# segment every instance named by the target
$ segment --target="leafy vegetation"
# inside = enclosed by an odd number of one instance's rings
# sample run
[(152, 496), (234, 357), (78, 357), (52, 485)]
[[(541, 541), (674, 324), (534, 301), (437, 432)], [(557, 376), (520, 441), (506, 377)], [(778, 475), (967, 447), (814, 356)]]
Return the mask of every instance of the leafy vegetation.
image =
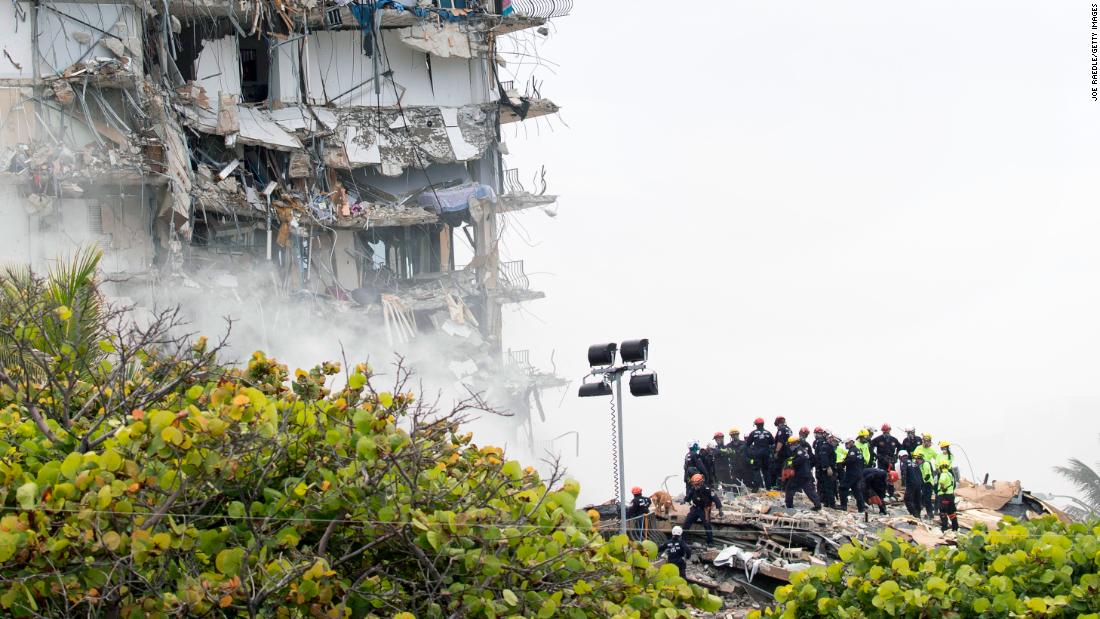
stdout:
[[(180, 334), (174, 312), (154, 316), (144, 326), (101, 302), (90, 271), (82, 266), (43, 280), (23, 271), (0, 275), (0, 501), (0, 607), (4, 616), (23, 617), (239, 617), (490, 617), (685, 616), (688, 605), (714, 610), (720, 601), (680, 579), (674, 566), (655, 566), (656, 548), (617, 537), (604, 541), (584, 511), (576, 509), (577, 483), (563, 480), (556, 466), (545, 477), (461, 432), (461, 422), (484, 405), (474, 397), (443, 413), (407, 391), (409, 373), (398, 364), (385, 390), (375, 388), (382, 379), (363, 363), (347, 368), (333, 362), (294, 372), (259, 352), (242, 368), (220, 367), (214, 358), (218, 347)], [(50, 290), (68, 286), (73, 294), (55, 295)]]
[(1008, 518), (995, 530), (978, 529), (959, 538), (957, 547), (943, 546), (933, 550), (889, 537), (869, 546), (847, 544), (840, 549), (842, 561), (826, 567), (815, 567), (798, 574), (789, 585), (776, 590), (778, 606), (765, 612), (765, 616), (796, 617), (1054, 617), (1059, 616), (1096, 618), (1100, 607), (1100, 522), (1091, 525), (1063, 523), (1052, 516), (1020, 523)]

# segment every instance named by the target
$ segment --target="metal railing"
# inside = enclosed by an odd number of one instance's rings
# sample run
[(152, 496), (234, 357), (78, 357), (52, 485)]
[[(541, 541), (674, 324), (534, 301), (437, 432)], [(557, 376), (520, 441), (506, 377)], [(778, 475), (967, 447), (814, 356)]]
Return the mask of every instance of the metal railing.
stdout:
[(526, 17), (541, 18), (547, 19), (557, 17), (562, 17), (568, 15), (571, 11), (573, 7), (573, 0), (512, 0), (510, 5), (515, 14)]
[(500, 276), (501, 280), (507, 288), (525, 290), (529, 289), (529, 281), (524, 271), (523, 260), (513, 261), (501, 262), (500, 267)]
[(527, 193), (520, 179), (518, 168), (504, 169), (504, 183), (503, 183), (505, 195), (509, 195)]

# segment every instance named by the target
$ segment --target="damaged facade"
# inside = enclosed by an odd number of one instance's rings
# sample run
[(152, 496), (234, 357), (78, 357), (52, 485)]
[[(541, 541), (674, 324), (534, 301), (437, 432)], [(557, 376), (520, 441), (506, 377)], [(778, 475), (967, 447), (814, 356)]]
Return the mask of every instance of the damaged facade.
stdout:
[[(163, 290), (214, 289), (246, 302), (240, 290), (251, 284), (264, 294), (322, 306), (321, 316), (370, 316), (392, 343), (433, 331), (462, 340), (470, 353), (450, 363), (461, 381), (493, 364), (513, 371), (510, 405), (523, 410), (538, 404), (537, 390), (559, 381), (531, 366), (522, 354), (505, 353), (501, 339), (501, 305), (540, 298), (543, 293), (531, 289), (521, 261), (503, 261), (499, 249), (502, 217), (537, 207), (550, 214), (555, 201), (538, 174), (508, 169), (500, 127), (559, 110), (533, 87), (521, 94), (498, 74), (507, 63), (498, 52), (498, 39), (535, 28), (544, 36), (546, 20), (569, 13), (571, 2), (558, 0), (191, 0), (92, 2), (2, 2), (0, 45), (0, 189), (5, 203), (0, 220), (8, 233), (4, 259), (41, 265), (67, 247), (92, 241), (104, 248), (104, 268), (118, 285), (117, 295), (156, 305)], [(534, 175), (536, 188), (520, 182)]]

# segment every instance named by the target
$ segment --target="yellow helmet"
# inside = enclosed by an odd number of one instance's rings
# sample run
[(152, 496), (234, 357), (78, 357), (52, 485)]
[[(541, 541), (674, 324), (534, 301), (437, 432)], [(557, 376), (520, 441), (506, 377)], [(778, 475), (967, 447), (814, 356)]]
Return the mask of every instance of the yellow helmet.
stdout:
[(800, 441), (799, 437), (795, 436), (791, 435), (793, 436), (788, 437), (787, 442), (790, 443), (797, 443)]
[(925, 434), (922, 434), (922, 439), (925, 440), (931, 441), (932, 439), (932, 435), (927, 433), (923, 433)]
[(943, 469), (947, 469), (950, 468), (950, 464), (946, 461), (944, 461), (939, 463), (939, 468)]
[(870, 436), (870, 432), (866, 429), (862, 429), (858, 431), (858, 436), (863, 437), (865, 437)]
[(938, 444), (941, 449), (950, 447), (950, 443), (947, 441), (942, 441)]
[(739, 429), (737, 428), (731, 428), (728, 433), (730, 435), (739, 435), (740, 433)]

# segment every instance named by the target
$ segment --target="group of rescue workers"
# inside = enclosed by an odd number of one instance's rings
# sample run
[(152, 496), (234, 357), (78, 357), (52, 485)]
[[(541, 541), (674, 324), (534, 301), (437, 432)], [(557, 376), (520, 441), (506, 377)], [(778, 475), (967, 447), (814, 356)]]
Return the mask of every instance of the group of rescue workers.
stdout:
[[(762, 489), (785, 491), (785, 506), (792, 509), (795, 494), (803, 491), (818, 511), (825, 507), (847, 511), (849, 495), (853, 496), (859, 513), (867, 511), (869, 505), (877, 506), (880, 514), (887, 514), (886, 498), (895, 495), (895, 484), (901, 483), (906, 510), (918, 519), (924, 509), (930, 521), (935, 517), (933, 505), (938, 505), (940, 529), (959, 530), (954, 496), (959, 477), (950, 443), (943, 441), (934, 448), (931, 434), (918, 435), (914, 427), (905, 428), (905, 437), (900, 440), (892, 435), (890, 424), (883, 424), (878, 435), (869, 427), (842, 441), (837, 435), (820, 427), (814, 428), (812, 444), (808, 427), (802, 427), (796, 435), (783, 417), (774, 420), (775, 434), (766, 429), (763, 418), (754, 419), (755, 428), (744, 439), (737, 428), (714, 434), (714, 441), (702, 448), (698, 442), (692, 443), (684, 460), (685, 503), (692, 505), (682, 527), (674, 527), (668, 550), (669, 561), (682, 569), (686, 557), (673, 559), (673, 551), (690, 553), (681, 538), (682, 532), (700, 521), (705, 529), (708, 544), (714, 543), (710, 517), (712, 505), (722, 517), (722, 505), (717, 488), (721, 491), (758, 491)], [(650, 499), (642, 495), (642, 488), (634, 487), (634, 499), (626, 513), (629, 519), (649, 512)]]

